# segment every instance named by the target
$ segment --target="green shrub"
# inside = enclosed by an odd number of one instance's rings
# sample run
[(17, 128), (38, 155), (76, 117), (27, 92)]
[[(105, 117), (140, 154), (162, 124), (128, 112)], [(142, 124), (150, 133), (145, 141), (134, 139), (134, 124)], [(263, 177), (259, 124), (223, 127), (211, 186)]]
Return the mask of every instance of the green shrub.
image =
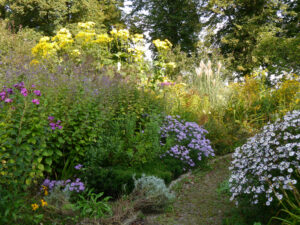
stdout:
[(26, 85), (22, 82), (4, 89), (1, 92), (1, 102), (0, 102), (2, 109), (0, 113), (0, 117), (1, 121), (0, 126), (0, 146), (1, 150), (0, 157), (1, 161), (0, 168), (0, 172), (2, 176), (1, 184), (8, 184), (16, 182), (22, 185), (29, 185), (38, 178), (42, 177), (44, 172), (51, 172), (51, 164), (62, 152), (51, 150), (47, 148), (47, 138), (58, 131), (54, 130), (51, 130), (47, 119), (48, 115), (43, 106), (44, 102), (43, 93), (33, 86)]
[(92, 192), (94, 190), (85, 190), (87, 191), (83, 194), (79, 194), (79, 200), (75, 202), (74, 209), (79, 211), (80, 213), (80, 217), (83, 218), (89, 218), (98, 219), (105, 216), (106, 215), (110, 215), (112, 212), (110, 207), (108, 201), (111, 197), (105, 197), (100, 200), (100, 199), (103, 195), (103, 193), (96, 194)]
[(9, 190), (6, 186), (0, 185), (0, 224), (40, 224), (43, 218), (43, 214), (38, 212), (33, 212), (30, 203), (30, 198), (29, 194), (20, 189), (18, 185), (12, 183)]
[[(172, 169), (161, 162), (153, 162), (153, 161), (146, 164), (141, 167), (124, 167), (120, 166), (106, 167), (102, 167), (88, 166), (82, 176), (86, 181), (88, 188), (93, 188), (96, 193), (104, 192), (107, 195), (111, 196), (115, 198), (120, 196), (122, 194), (129, 194), (133, 190), (134, 186), (134, 182), (132, 178), (135, 173), (136, 177), (140, 177), (144, 173), (148, 175), (154, 175), (163, 179), (168, 183), (172, 181), (175, 177), (175, 175), (180, 176), (178, 175), (182, 174), (177, 171), (177, 175)], [(180, 168), (182, 172), (182, 167), (176, 169), (179, 170)]]

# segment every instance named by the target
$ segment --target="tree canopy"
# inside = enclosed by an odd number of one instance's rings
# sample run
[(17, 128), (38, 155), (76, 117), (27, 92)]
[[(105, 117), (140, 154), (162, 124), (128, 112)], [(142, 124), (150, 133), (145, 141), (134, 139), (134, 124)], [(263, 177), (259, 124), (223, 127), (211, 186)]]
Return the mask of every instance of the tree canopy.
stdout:
[[(283, 1), (273, 0), (209, 0), (201, 10), (201, 16), (208, 19), (205, 25), (211, 29), (216, 30), (215, 35), (210, 39), (211, 43), (220, 47), (223, 56), (229, 59), (232, 70), (236, 71), (242, 75), (249, 74), (255, 68), (261, 66), (268, 69), (273, 72), (279, 72), (283, 70), (299, 70), (300, 51), (298, 50), (300, 41), (299, 36), (299, 1), (291, 1), (285, 0)], [(217, 24), (222, 27), (217, 30)]]
[(60, 25), (64, 26), (71, 23), (76, 23), (80, 21), (91, 21), (101, 25), (110, 25), (119, 24), (121, 20), (121, 13), (119, 7), (121, 1), (111, 0), (45, 0), (0, 0), (0, 7), (1, 17), (7, 19), (17, 27), (21, 25), (25, 27), (35, 28), (46, 33), (53, 33), (57, 26)]
[(148, 31), (151, 40), (159, 39), (167, 39), (173, 43), (173, 45), (180, 45), (182, 50), (187, 52), (195, 50), (198, 39), (198, 36), (201, 29), (201, 24), (199, 23), (200, 17), (198, 10), (198, 1), (192, 0), (134, 0), (132, 13), (129, 15), (134, 17), (130, 19), (132, 25), (140, 31)]

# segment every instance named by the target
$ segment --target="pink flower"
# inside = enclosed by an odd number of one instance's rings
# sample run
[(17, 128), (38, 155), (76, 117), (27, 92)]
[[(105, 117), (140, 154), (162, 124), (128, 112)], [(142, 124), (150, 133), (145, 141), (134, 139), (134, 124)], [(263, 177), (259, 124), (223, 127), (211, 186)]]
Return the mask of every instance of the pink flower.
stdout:
[(9, 98), (6, 98), (5, 101), (7, 103), (11, 103), (13, 100)]
[(28, 94), (28, 92), (26, 88), (22, 88), (21, 90), (21, 94), (26, 97)]
[(41, 91), (39, 90), (35, 90), (33, 91), (35, 95), (40, 96), (41, 96)]
[(32, 99), (32, 103), (33, 103), (37, 105), (41, 104), (40, 103), (38, 99)]
[(6, 93), (7, 92), (4, 91), (0, 92), (1, 101), (2, 100), (4, 100), (6, 95)]
[(20, 82), (20, 83), (14, 85), (15, 88), (20, 89), (24, 88), (24, 82)]
[(52, 130), (55, 130), (56, 124), (54, 123), (49, 123), (49, 125), (50, 125)]
[(49, 116), (48, 119), (48, 120), (53, 121), (54, 119), (54, 117), (53, 116)]

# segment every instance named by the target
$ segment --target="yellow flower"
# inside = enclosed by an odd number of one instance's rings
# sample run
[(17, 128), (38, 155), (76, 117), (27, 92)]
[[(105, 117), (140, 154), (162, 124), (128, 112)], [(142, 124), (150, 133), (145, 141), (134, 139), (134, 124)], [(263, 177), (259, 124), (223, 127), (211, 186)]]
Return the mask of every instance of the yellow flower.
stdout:
[(33, 56), (38, 57), (47, 58), (48, 56), (52, 56), (56, 54), (56, 52), (59, 48), (57, 44), (57, 43), (53, 42), (55, 43), (46, 42), (45, 40), (40, 41), (36, 46), (32, 48), (32, 52)]
[(132, 38), (133, 42), (135, 43), (139, 42), (143, 40), (143, 34), (135, 34)]
[(72, 50), (71, 55), (75, 57), (79, 56), (80, 54), (81, 56), (81, 52), (77, 49), (73, 49), (75, 50)]
[(90, 21), (85, 23), (80, 22), (78, 23), (78, 27), (82, 29), (89, 30), (95, 27), (95, 23)]
[(44, 195), (47, 196), (48, 194), (48, 187), (47, 187), (43, 185), (42, 186), (42, 187), (44, 191)]
[(35, 59), (33, 59), (30, 63), (30, 65), (35, 65), (39, 64), (39, 61)]
[(113, 29), (110, 33), (112, 34), (110, 35), (117, 36), (118, 31), (115, 29)]
[(50, 37), (46, 36), (43, 36), (45, 37), (40, 38), (39, 42), (42, 43), (42, 42), (46, 42), (50, 41)]
[(31, 204), (32, 210), (35, 211), (39, 208), (38, 204), (34, 203), (35, 204)]
[(108, 34), (99, 34), (98, 36), (97, 34), (97, 39), (93, 42), (101, 44), (106, 44), (112, 41), (112, 38), (109, 37)]
[(166, 63), (166, 67), (170, 69), (175, 69), (176, 67), (176, 66), (175, 62), (168, 62), (170, 63)]
[(47, 202), (42, 199), (41, 200), (41, 206), (43, 207), (48, 205)]
[(92, 32), (85, 31), (81, 31), (76, 35), (76, 39), (78, 39), (78, 40), (86, 42), (86, 43), (91, 41), (94, 37), (95, 35), (96, 37), (96, 33), (92, 31)]
[(123, 40), (127, 40), (129, 38), (130, 34), (128, 30), (127, 29), (123, 29), (119, 30), (114, 29), (109, 33), (112, 33), (110, 34), (116, 38), (119, 38)]
[(153, 43), (156, 47), (158, 50), (167, 50), (171, 48), (172, 46), (171, 42), (170, 41), (166, 39), (163, 41), (159, 39), (157, 39), (153, 41)]

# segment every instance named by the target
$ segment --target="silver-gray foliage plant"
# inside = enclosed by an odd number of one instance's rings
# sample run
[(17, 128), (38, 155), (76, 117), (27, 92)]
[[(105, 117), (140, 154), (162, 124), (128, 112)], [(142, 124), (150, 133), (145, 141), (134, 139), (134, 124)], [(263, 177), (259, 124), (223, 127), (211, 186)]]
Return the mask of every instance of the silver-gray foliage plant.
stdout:
[(147, 176), (143, 174), (141, 178), (137, 179), (135, 179), (135, 175), (133, 178), (135, 187), (132, 193), (132, 194), (138, 201), (141, 205), (140, 208), (145, 209), (156, 210), (160, 210), (170, 203), (172, 201), (175, 199), (175, 194), (171, 192), (171, 191), (166, 185), (163, 179), (153, 176)]
[(278, 120), (273, 124), (269, 124), (264, 127), (262, 132), (249, 139), (246, 144), (241, 147), (236, 148), (230, 168), (231, 172), (231, 176), (229, 180), (231, 196), (231, 200), (235, 200), (236, 204), (238, 204), (239, 197), (246, 196), (250, 197), (252, 204), (265, 203), (268, 207), (275, 198), (280, 200), (284, 197), (279, 188), (286, 190), (291, 190), (291, 184), (296, 185), (298, 181), (295, 173), (300, 170), (300, 110), (295, 110), (286, 114), (282, 120)]

